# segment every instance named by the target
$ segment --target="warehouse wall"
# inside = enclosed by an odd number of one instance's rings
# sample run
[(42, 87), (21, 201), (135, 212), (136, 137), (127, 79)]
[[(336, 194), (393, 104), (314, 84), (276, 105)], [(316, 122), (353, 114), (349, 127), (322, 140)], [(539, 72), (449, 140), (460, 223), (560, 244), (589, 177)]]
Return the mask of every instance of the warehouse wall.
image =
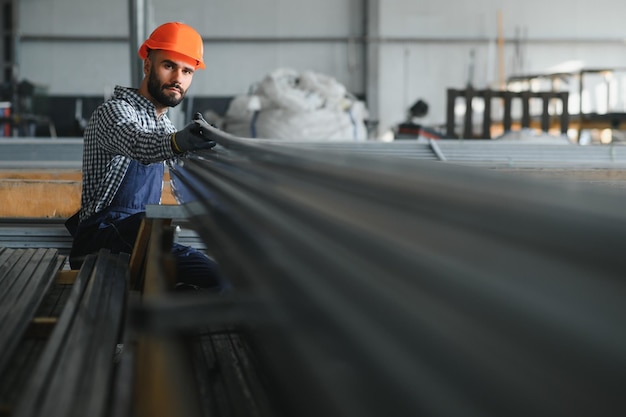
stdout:
[[(324, 0), (313, 2), (285, 0), (279, 1), (268, 0), (219, 2), (215, 1), (182, 0), (171, 2), (154, 0), (151, 19), (153, 28), (164, 21), (179, 20), (194, 26), (206, 40), (205, 51), (208, 69), (194, 78), (194, 93), (201, 95), (228, 95), (246, 92), (250, 85), (278, 66), (284, 65), (333, 73), (352, 90), (362, 90), (361, 62), (358, 56), (354, 57), (357, 65), (350, 65), (349, 58), (354, 53), (345, 42), (327, 41), (323, 39), (333, 37), (343, 39), (362, 34), (359, 0), (342, 1)], [(84, 94), (101, 93), (117, 83), (127, 84), (130, 79), (129, 70), (127, 0), (112, 0), (105, 5), (77, 0), (35, 0), (20, 3), (22, 41), (20, 63), (21, 75), (49, 84), (51, 93)], [(80, 69), (80, 74), (72, 74), (72, 82), (68, 83), (68, 68)], [(74, 37), (63, 41), (62, 36)]]
[[(520, 3), (505, 3), (495, 0), (448, 0), (426, 1), (404, 0), (235, 0), (229, 2), (190, 0), (168, 1), (152, 0), (148, 18), (151, 28), (166, 20), (180, 20), (196, 26), (205, 39), (207, 70), (195, 75), (192, 94), (200, 98), (226, 98), (245, 93), (269, 71), (285, 66), (301, 70), (310, 69), (331, 75), (357, 95), (367, 95), (373, 118), (380, 120), (379, 133), (404, 120), (407, 108), (420, 97), (430, 104), (430, 112), (423, 122), (430, 124), (445, 123), (445, 92), (448, 87), (463, 87), (469, 82), (478, 87), (496, 85), (501, 76), (497, 44), (499, 7), (505, 44), (503, 59), (505, 76), (520, 72), (540, 72), (567, 61), (578, 61), (587, 67), (626, 66), (626, 31), (620, 20), (626, 15), (626, 3), (615, 0), (584, 1), (530, 0)], [(47, 86), (50, 96), (105, 97), (116, 84), (130, 84), (128, 1), (86, 2), (79, 0), (19, 0), (19, 76)]]
[[(572, 61), (581, 66), (594, 68), (611, 67), (626, 67), (626, 28), (622, 22), (626, 12), (626, 3), (615, 0), (599, 0), (595, 1), (529, 0), (522, 2), (503, 2), (495, 0), (442, 0), (432, 1), (380, 0), (380, 27), (379, 116), (383, 127), (399, 121), (408, 106), (421, 97), (429, 103), (432, 110), (424, 122), (436, 124), (445, 122), (446, 92), (447, 87), (462, 88), (470, 81), (477, 88), (498, 86), (500, 67), (498, 53), (498, 10), (501, 12), (502, 33), (506, 42), (503, 50), (504, 76), (552, 71), (558, 65)], [(475, 53), (473, 76), (470, 80), (471, 53)]]

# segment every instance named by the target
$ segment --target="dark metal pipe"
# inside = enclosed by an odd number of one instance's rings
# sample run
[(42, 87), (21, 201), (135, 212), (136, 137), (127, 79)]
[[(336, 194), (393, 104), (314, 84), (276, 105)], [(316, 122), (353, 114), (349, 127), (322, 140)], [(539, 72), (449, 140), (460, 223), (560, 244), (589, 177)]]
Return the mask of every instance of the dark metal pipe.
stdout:
[(468, 416), (613, 414), (622, 410), (622, 383), (626, 374), (626, 333), (622, 329), (626, 310), (623, 274), (626, 264), (621, 248), (626, 234), (625, 197), (579, 185), (575, 189), (473, 168), (338, 150), (280, 144), (225, 136), (214, 151), (201, 152), (183, 161), (171, 174), (185, 190), (186, 206), (202, 238), (240, 291), (258, 298), (252, 305), (269, 321), (250, 320), (249, 326), (280, 389), (287, 409), (295, 415), (377, 416), (382, 415), (435, 415)]

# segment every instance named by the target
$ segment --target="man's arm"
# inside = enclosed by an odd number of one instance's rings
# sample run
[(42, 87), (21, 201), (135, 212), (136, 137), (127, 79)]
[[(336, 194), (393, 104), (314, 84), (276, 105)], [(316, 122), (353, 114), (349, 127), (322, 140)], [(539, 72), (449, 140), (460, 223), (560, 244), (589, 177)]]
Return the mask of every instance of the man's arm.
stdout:
[(150, 126), (153, 122), (149, 120), (141, 120), (141, 116), (133, 106), (123, 100), (113, 100), (103, 104), (97, 111), (87, 129), (94, 129), (98, 145), (112, 154), (120, 154), (138, 160), (143, 163), (152, 163), (166, 160), (175, 156), (171, 143), (171, 136), (175, 129), (171, 123), (160, 126)]

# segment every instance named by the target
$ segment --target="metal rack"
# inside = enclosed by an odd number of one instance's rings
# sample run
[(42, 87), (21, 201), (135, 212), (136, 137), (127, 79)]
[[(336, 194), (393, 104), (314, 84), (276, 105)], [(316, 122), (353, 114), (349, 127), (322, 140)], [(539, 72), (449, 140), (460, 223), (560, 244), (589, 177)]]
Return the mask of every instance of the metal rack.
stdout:
[[(626, 129), (626, 101), (620, 104), (619, 86), (626, 84), (626, 68), (615, 67), (613, 68), (585, 68), (568, 72), (542, 73), (512, 76), (507, 79), (507, 89), (515, 91), (533, 91), (539, 89), (549, 89), (549, 91), (567, 91), (570, 95), (570, 106), (569, 111), (572, 124), (577, 128), (579, 140), (582, 131), (588, 129)], [(593, 85), (601, 85), (607, 90), (603, 101), (599, 97), (595, 104), (591, 102), (591, 98), (586, 101), (585, 96), (590, 96)], [(596, 77), (596, 83), (592, 82), (592, 77)]]
[[(465, 113), (461, 138), (474, 138), (473, 114), (475, 110), (473, 106), (475, 99), (482, 99), (483, 105), (481, 129), (482, 127), (481, 139), (488, 139), (492, 137), (491, 131), (494, 124), (502, 123), (504, 132), (511, 131), (514, 124), (513, 107), (514, 101), (521, 101), (522, 107), (521, 121), (517, 122), (523, 128), (539, 127), (543, 132), (547, 132), (556, 122), (559, 126), (562, 135), (567, 134), (569, 123), (568, 103), (569, 93), (546, 91), (537, 92), (533, 91), (524, 91), (518, 92), (505, 90), (475, 89), (469, 87), (465, 89), (447, 89), (447, 108), (446, 127), (447, 137), (452, 138), (459, 137), (455, 131), (455, 113), (457, 99), (465, 99)], [(492, 119), (492, 99), (501, 99), (503, 107), (503, 118), (501, 122)], [(540, 99), (542, 103), (541, 114), (535, 118), (531, 113), (531, 100)], [(561, 104), (561, 114), (555, 115), (550, 105), (553, 100), (559, 100)]]

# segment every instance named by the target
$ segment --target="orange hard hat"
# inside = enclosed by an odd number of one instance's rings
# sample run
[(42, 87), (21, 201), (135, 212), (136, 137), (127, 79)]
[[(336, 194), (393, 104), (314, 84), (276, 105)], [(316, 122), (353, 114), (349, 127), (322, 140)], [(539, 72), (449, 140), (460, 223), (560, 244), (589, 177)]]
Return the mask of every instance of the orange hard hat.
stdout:
[(187, 57), (196, 62), (196, 68), (204, 69), (205, 65), (203, 61), (203, 42), (201, 37), (195, 29), (183, 23), (177, 22), (169, 22), (161, 25), (154, 30), (146, 41), (141, 46), (138, 51), (139, 56), (144, 60), (147, 58), (149, 50), (156, 49), (171, 51)]

